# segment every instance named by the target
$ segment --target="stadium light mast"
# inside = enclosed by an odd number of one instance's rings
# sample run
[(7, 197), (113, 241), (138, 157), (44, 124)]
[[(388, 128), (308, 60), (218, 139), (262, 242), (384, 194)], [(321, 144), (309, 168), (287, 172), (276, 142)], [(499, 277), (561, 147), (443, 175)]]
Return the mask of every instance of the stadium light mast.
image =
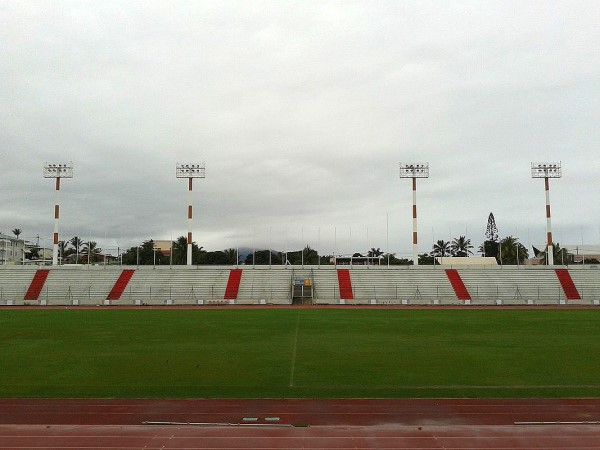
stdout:
[(417, 181), (416, 183), (417, 178), (429, 178), (429, 163), (411, 163), (407, 164), (399, 163), (399, 174), (400, 178), (412, 178), (412, 188), (413, 206), (412, 210), (413, 222), (413, 231), (412, 235), (413, 249), (413, 265), (418, 265), (418, 246), (417, 223), (416, 191)]
[(192, 183), (194, 178), (205, 178), (205, 163), (197, 164), (182, 164), (176, 163), (176, 178), (188, 178), (188, 190), (189, 194), (188, 215), (187, 253), (187, 265), (192, 266), (192, 199), (193, 201), (192, 192)]
[(73, 163), (63, 164), (49, 164), (44, 164), (43, 174), (44, 178), (55, 178), (55, 183), (56, 199), (54, 211), (54, 224), (52, 265), (54, 266), (58, 264), (58, 252), (59, 236), (58, 227), (60, 212), (59, 200), (60, 184), (61, 178), (73, 178)]
[(545, 184), (546, 211), (547, 233), (547, 248), (546, 252), (548, 265), (554, 265), (552, 232), (551, 225), (551, 215), (549, 195), (549, 178), (559, 178), (562, 176), (561, 163), (537, 163), (531, 162), (531, 178), (544, 178)]

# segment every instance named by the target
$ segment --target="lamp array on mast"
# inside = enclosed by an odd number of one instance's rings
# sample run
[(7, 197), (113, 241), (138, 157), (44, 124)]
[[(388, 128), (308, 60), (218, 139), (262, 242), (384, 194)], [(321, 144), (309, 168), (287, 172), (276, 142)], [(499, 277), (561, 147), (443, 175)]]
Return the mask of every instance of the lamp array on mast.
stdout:
[(60, 214), (59, 198), (60, 186), (60, 178), (73, 178), (73, 163), (55, 164), (44, 164), (43, 173), (44, 178), (55, 178), (56, 180), (55, 184), (56, 198), (54, 213), (54, 223), (53, 246), (53, 250), (52, 265), (58, 265), (58, 249), (59, 237), (58, 226)]
[(546, 211), (547, 231), (547, 241), (546, 260), (548, 265), (553, 265), (554, 263), (553, 244), (551, 222), (551, 214), (549, 194), (549, 178), (560, 178), (562, 175), (561, 162), (555, 163), (539, 163), (531, 162), (531, 178), (544, 178), (545, 182)]
[(187, 265), (192, 266), (192, 242), (193, 244), (192, 235), (192, 199), (193, 201), (192, 192), (192, 180), (195, 178), (205, 178), (205, 163), (197, 164), (182, 164), (176, 163), (176, 178), (188, 178), (188, 190), (189, 194), (188, 215), (188, 224), (187, 247)]
[[(562, 171), (561, 162), (543, 163), (531, 162), (531, 178), (544, 178), (545, 182), (547, 230), (547, 265), (553, 265), (553, 245), (551, 223), (551, 216), (549, 196), (549, 178), (562, 178)], [(73, 178), (73, 163), (50, 164), (46, 163), (43, 168), (43, 178), (55, 178), (56, 200), (54, 211), (53, 266), (58, 264), (58, 247), (59, 239), (58, 226), (60, 214), (59, 195), (61, 178)], [(399, 163), (399, 178), (412, 178), (413, 202), (413, 264), (418, 266), (418, 244), (417, 221), (416, 192), (416, 178), (429, 178), (429, 163)], [(197, 164), (176, 164), (176, 178), (188, 178), (188, 189), (189, 193), (188, 216), (187, 257), (187, 264), (192, 265), (192, 179), (197, 178), (205, 178), (205, 163)]]
[(412, 238), (413, 246), (413, 265), (418, 265), (418, 245), (417, 222), (416, 191), (416, 178), (429, 178), (429, 163), (409, 163), (407, 164), (399, 163), (399, 178), (412, 178), (413, 208), (412, 216), (413, 218), (413, 234)]

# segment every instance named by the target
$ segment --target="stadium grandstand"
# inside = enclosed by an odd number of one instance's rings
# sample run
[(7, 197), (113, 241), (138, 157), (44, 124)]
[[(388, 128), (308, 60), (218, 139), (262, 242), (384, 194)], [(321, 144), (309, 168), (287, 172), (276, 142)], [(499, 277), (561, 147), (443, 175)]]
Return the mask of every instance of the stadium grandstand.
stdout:
[(438, 266), (375, 266), (371, 265), (341, 266), (193, 266), (189, 267), (92, 265), (88, 266), (56, 266), (40, 268), (25, 266), (0, 266), (0, 305), (138, 305), (295, 304), (459, 305), (600, 305), (600, 270), (596, 265), (562, 267), (558, 266), (533, 266), (455, 265), (443, 264)]

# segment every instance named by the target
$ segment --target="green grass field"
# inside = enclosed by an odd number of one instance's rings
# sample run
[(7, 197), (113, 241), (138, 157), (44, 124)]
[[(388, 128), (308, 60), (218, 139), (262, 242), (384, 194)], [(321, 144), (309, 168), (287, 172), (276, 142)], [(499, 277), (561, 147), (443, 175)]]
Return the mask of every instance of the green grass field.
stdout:
[(600, 397), (600, 310), (467, 309), (463, 310), (341, 309), (194, 309), (190, 310), (40, 309), (0, 310), (0, 397), (265, 397), (358, 398), (402, 397)]

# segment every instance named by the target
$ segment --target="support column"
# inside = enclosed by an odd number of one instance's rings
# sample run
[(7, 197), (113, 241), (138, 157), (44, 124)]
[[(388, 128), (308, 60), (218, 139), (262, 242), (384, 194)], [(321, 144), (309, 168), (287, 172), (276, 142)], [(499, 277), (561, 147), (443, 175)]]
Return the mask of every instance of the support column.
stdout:
[(190, 177), (188, 180), (189, 201), (188, 208), (188, 224), (187, 247), (187, 265), (190, 266), (192, 265), (192, 219), (193, 213), (192, 208), (193, 210), (192, 203), (193, 199), (192, 194), (192, 182), (193, 178)]
[(412, 179), (412, 185), (413, 207), (413, 265), (418, 266), (418, 247), (417, 226), (417, 217), (416, 194), (416, 186), (417, 184), (415, 176)]
[(60, 213), (59, 199), (60, 185), (60, 177), (57, 177), (55, 186), (56, 194), (56, 200), (54, 210), (54, 223), (53, 244), (53, 248), (52, 265), (54, 266), (58, 265), (58, 248), (59, 240), (58, 225)]
[(551, 214), (549, 194), (549, 181), (548, 177), (545, 177), (545, 188), (546, 208), (547, 230), (547, 251), (546, 249), (547, 263), (549, 265), (554, 265), (553, 252), (553, 245), (551, 223)]

